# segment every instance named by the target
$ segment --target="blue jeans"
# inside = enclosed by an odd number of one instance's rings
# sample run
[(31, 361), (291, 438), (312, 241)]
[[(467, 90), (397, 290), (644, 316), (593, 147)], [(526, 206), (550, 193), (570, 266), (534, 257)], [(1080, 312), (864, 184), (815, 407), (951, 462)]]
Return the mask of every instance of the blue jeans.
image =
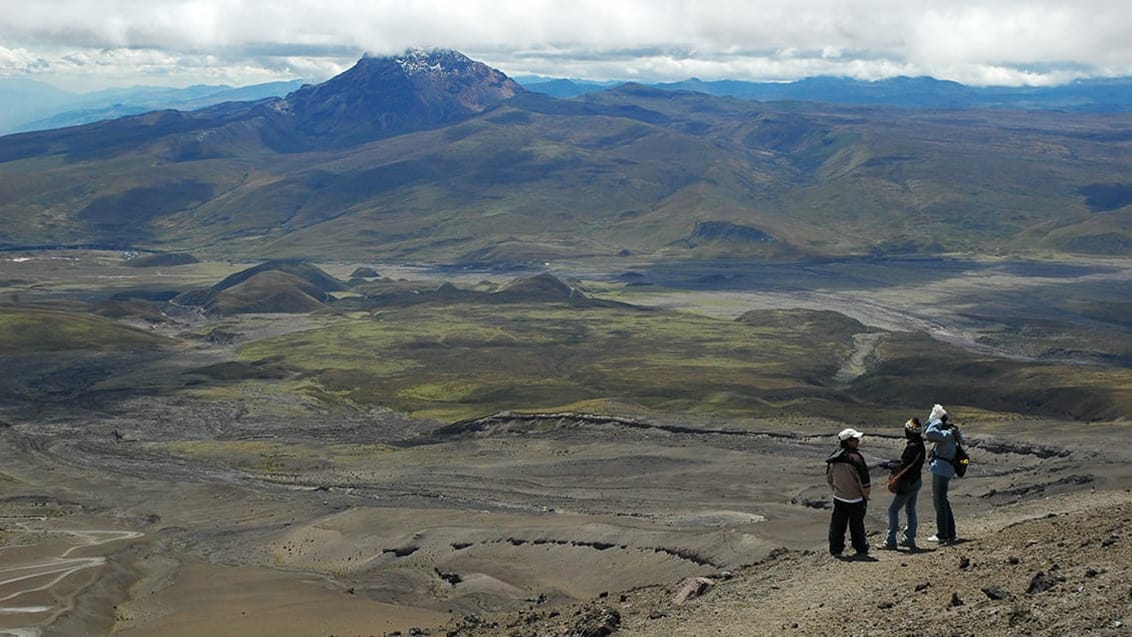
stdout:
[(951, 478), (932, 474), (932, 487), (933, 503), (936, 515), (937, 537), (941, 539), (957, 539), (957, 533), (952, 508), (948, 498), (949, 485)]
[(888, 529), (885, 543), (889, 546), (897, 545), (897, 534), (899, 527), (899, 513), (904, 509), (906, 516), (906, 527), (902, 538), (906, 542), (914, 544), (918, 527), (918, 519), (916, 510), (918, 497), (918, 493), (922, 486), (922, 479), (917, 479), (905, 493), (895, 494), (888, 509)]

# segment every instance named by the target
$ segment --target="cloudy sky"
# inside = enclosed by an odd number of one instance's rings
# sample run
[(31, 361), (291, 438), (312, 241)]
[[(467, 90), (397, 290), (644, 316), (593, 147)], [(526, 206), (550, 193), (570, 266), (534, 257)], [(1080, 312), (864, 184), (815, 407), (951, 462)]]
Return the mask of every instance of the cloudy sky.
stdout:
[(1085, 77), (1132, 76), (1132, 6), (1125, 0), (475, 0), (425, 2), (413, 0), (0, 0), (0, 77), (27, 77), (81, 92), (110, 86), (215, 84), (244, 85), (284, 79), (319, 82), (349, 67), (362, 53), (389, 54), (411, 47), (451, 47), (517, 77), (536, 75), (607, 80), (671, 81), (690, 78), (783, 81), (815, 75), (840, 75), (863, 79), (927, 75), (974, 85), (1049, 85)]

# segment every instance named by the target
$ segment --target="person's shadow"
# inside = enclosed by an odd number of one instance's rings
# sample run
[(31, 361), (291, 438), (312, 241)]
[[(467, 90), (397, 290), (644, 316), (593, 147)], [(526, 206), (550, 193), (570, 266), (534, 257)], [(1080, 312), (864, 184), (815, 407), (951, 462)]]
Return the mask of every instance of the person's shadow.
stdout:
[(880, 561), (875, 557), (867, 553), (865, 554), (843, 555), (834, 555), (835, 558), (841, 561), (870, 562), (875, 562)]

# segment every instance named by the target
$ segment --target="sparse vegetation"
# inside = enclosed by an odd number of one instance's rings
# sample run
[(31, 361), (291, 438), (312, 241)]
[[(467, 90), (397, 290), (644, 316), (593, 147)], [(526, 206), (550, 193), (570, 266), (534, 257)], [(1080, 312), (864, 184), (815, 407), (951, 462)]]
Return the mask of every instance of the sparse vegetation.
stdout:
[[(572, 102), (525, 94), (479, 116), (360, 145), (342, 141), (385, 117), (345, 121), (337, 109), (318, 137), (232, 109), (214, 121), (170, 115), (66, 131), (45, 131), (10, 139), (0, 148), (1, 220), (8, 246), (131, 242), (206, 258), (321, 257), (458, 262), (534, 263), (585, 256), (641, 255), (679, 259), (743, 258), (798, 260), (820, 256), (963, 253), (1044, 255), (1053, 252), (1120, 255), (1128, 253), (1128, 155), (1116, 139), (1128, 127), (1128, 114), (1099, 115), (1001, 110), (944, 112), (787, 103), (761, 104), (706, 95), (620, 88)], [(203, 148), (186, 152), (186, 130), (215, 132)], [(369, 94), (341, 103), (365, 104)], [(97, 182), (96, 191), (70, 186)]]
[(373, 458), (393, 452), (393, 448), (379, 444), (297, 444), (266, 440), (211, 440), (207, 441), (181, 441), (148, 444), (146, 448), (201, 463), (217, 463), (253, 473), (290, 474), (309, 476), (321, 469), (334, 467), (340, 470), (349, 470), (353, 465), (371, 462)]
[(8, 306), (0, 306), (0, 355), (34, 352), (47, 352), (69, 350), (101, 350), (138, 348), (147, 349), (173, 345), (173, 341), (145, 331), (122, 325), (108, 318), (87, 314), (30, 308), (16, 308)]
[(313, 375), (328, 391), (341, 392), (353, 402), (386, 406), (424, 416), (446, 419), (471, 417), (506, 409), (564, 409), (581, 401), (620, 399), (650, 408), (684, 412), (762, 410), (783, 394), (825, 395), (824, 387), (851, 346), (851, 338), (824, 330), (818, 322), (768, 325), (722, 320), (687, 313), (650, 311), (637, 308), (579, 308), (557, 304), (512, 304), (505, 307), (464, 302), (456, 305), (417, 305), (383, 312), (379, 321), (365, 319), (345, 320), (324, 328), (262, 340), (240, 348), (240, 355), (249, 360), (278, 355), (280, 364)]
[[(986, 542), (967, 522), (1016, 519), (1027, 502), (1044, 516), (1052, 495), (1071, 501), (1086, 487), (1099, 504), (1108, 493), (1124, 493), (1124, 448), (1101, 441), (1120, 439), (1132, 378), (1121, 361), (1130, 339), (1120, 318), (1125, 267), (1057, 264), (1019, 270), (963, 264), (814, 263), (807, 267), (637, 263), (629, 276), (524, 276), (460, 273), (453, 284), (439, 270), (418, 281), (386, 276), (326, 299), (318, 313), (210, 315), (160, 300), (172, 289), (208, 289), (242, 266), (200, 263), (161, 289), (122, 275), (146, 271), (101, 259), (82, 269), (82, 290), (69, 296), (65, 280), (6, 275), (0, 298), (5, 419), (1, 455), (34, 481), (13, 483), (0, 474), (1, 505), (24, 524), (85, 524), (144, 530), (135, 545), (99, 545), (142, 573), (117, 616), (141, 632), (151, 607), (188, 615), (202, 611), (257, 627), (279, 607), (278, 585), (288, 578), (324, 574), (362, 594), (322, 591), (340, 601), (358, 600), (358, 626), (371, 627), (374, 603), (395, 577), (401, 602), (446, 609), (478, 604), (528, 612), (557, 627), (549, 609), (617, 590), (641, 612), (622, 616), (671, 633), (653, 608), (667, 608), (669, 591), (641, 586), (724, 568), (734, 573), (768, 553), (793, 574), (802, 563), (833, 572), (846, 566), (811, 551), (825, 535), (812, 507), (826, 496), (819, 472), (830, 434), (847, 423), (869, 431), (869, 452), (879, 460), (896, 454), (899, 422), (934, 401), (946, 402), (973, 441), (978, 464), (956, 491), (967, 539)], [(887, 567), (907, 574), (939, 570), (930, 555), (892, 557)], [(108, 296), (99, 280), (145, 303), (87, 303)], [(38, 541), (13, 526), (0, 531), (0, 545)], [(241, 589), (237, 614), (216, 587), (235, 581)], [(439, 626), (448, 616), (414, 609), (415, 625)], [(302, 584), (286, 598), (305, 604), (321, 589)], [(225, 289), (237, 291), (269, 273), (261, 270)], [(735, 587), (765, 581), (759, 568)], [(748, 627), (749, 598), (734, 625)], [(870, 511), (869, 528), (877, 528), (884, 511)], [(353, 263), (326, 266), (348, 276)], [(281, 288), (305, 287), (287, 274)]]
[[(333, 298), (321, 287), (336, 288), (338, 279), (318, 268), (293, 261), (242, 269), (197, 296), (182, 294), (168, 317), (158, 301), (103, 302), (97, 310), (123, 320), (90, 315), (82, 305), (18, 303), (0, 306), (0, 352), (21, 353), (73, 350), (139, 352), (177, 343), (237, 347), (238, 357), (216, 360), (161, 376), (147, 375), (146, 384), (164, 391), (228, 401), (275, 394), (262, 408), (284, 413), (316, 404), (329, 408), (386, 408), (447, 422), (506, 410), (635, 410), (687, 414), (742, 415), (838, 412), (865, 419), (923, 400), (957, 402), (993, 412), (1028, 413), (1082, 420), (1112, 418), (1132, 408), (1132, 379), (1120, 362), (1132, 355), (1132, 342), (1113, 310), (1121, 307), (1119, 282), (1066, 296), (1050, 286), (1041, 295), (1001, 294), (955, 316), (978, 329), (977, 344), (1002, 354), (989, 354), (900, 331), (876, 337), (858, 372), (838, 374), (857, 346), (856, 336), (878, 330), (833, 310), (775, 309), (744, 311), (744, 295), (764, 287), (812, 285), (814, 279), (854, 289), (898, 285), (901, 276), (929, 290), (949, 277), (968, 277), (972, 264), (935, 268), (877, 263), (816, 265), (808, 271), (779, 266), (740, 267), (667, 265), (634, 273), (633, 281), (653, 281), (651, 287), (575, 280), (570, 286), (550, 276), (468, 284), (382, 279)], [(51, 362), (52, 375), (7, 380), (21, 396), (46, 383), (53, 396), (94, 389), (97, 378), (126, 377), (130, 369), (76, 359)], [(289, 291), (323, 296), (326, 312), (289, 318), (242, 315)], [(191, 300), (237, 313), (183, 330), (175, 328), (177, 312), (192, 312)], [(1052, 264), (1035, 270), (1036, 276), (1086, 276), (1106, 269)], [(1040, 303), (1043, 319), (1030, 318), (1026, 298)], [(146, 320), (162, 329), (139, 330), (122, 321)], [(651, 309), (652, 305), (688, 305), (690, 311)], [(1082, 327), (1064, 320), (1080, 311)]]

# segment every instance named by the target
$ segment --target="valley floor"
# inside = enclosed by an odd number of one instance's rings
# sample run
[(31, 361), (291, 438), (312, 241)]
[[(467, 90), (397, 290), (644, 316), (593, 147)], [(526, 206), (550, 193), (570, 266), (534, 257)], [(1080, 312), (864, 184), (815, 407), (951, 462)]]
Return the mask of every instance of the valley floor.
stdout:
[[(624, 635), (801, 634), (1013, 634), (1120, 633), (1132, 581), (1128, 537), (1131, 512), (1124, 424), (1020, 423), (968, 428), (976, 467), (953, 491), (963, 543), (911, 553), (876, 552), (876, 562), (842, 562), (825, 555), (824, 540), (829, 511), (821, 464), (838, 423), (807, 419), (781, 419), (742, 424), (594, 418), (570, 414), (488, 419), (445, 434), (387, 415), (338, 420), (333, 439), (322, 439), (312, 423), (255, 422), (255, 413), (241, 415), (239, 424), (262, 435), (172, 444), (135, 438), (139, 423), (118, 415), (8, 423), (0, 432), (0, 539), (5, 563), (0, 575), (0, 635), (52, 634), (195, 635), (283, 635), (374, 634), (530, 635), (587, 634), (586, 622), (613, 626)], [(898, 455), (896, 427), (868, 431), (865, 450), (879, 483), (882, 460)], [(207, 413), (156, 403), (126, 410), (162, 422), (207, 422)], [(671, 600), (679, 583), (697, 576), (715, 582), (707, 593), (677, 608)], [(886, 494), (870, 509), (868, 528), (882, 530)], [(925, 536), (930, 534), (932, 516), (926, 496), (919, 506)], [(1028, 592), (1040, 572), (1052, 583), (1046, 590)], [(983, 587), (1006, 592), (993, 600)]]
[[(240, 345), (283, 334), (297, 336), (274, 354), (329, 323), (361, 323), (373, 340), (334, 342), (377, 360), (377, 337), (401, 325), (363, 313), (348, 321), (331, 313), (125, 323), (170, 340), (165, 352), (99, 350), (57, 351), (11, 328), (0, 396), (0, 637), (65, 636), (449, 635), (453, 637), (582, 635), (1127, 635), (1132, 593), (1132, 486), (1126, 410), (1128, 331), (1122, 314), (1132, 267), (1123, 262), (1019, 274), (1007, 263), (940, 278), (924, 265), (921, 282), (887, 266), (827, 264), (806, 275), (814, 286), (839, 277), (839, 286), (794, 292), (785, 267), (744, 273), (772, 289), (702, 290), (666, 284), (706, 280), (700, 270), (649, 271), (657, 286), (592, 285), (617, 299), (731, 320), (752, 309), (803, 308), (851, 312), (869, 331), (846, 334), (841, 358), (813, 368), (821, 402), (808, 404), (795, 393), (768, 390), (766, 418), (714, 407), (730, 396), (713, 385), (693, 398), (701, 413), (646, 407), (615, 395), (602, 402), (605, 413), (504, 413), (470, 422), (416, 418), (348, 398), (349, 373), (332, 389), (313, 383), (325, 361), (299, 361), (285, 385), (234, 352)], [(942, 387), (967, 400), (967, 388), (1012, 399), (1007, 408), (949, 406), (969, 440), (974, 465), (952, 490), (962, 543), (914, 553), (875, 551), (875, 561), (838, 561), (825, 552), (830, 506), (823, 468), (837, 431), (849, 425), (865, 431), (863, 450), (878, 486), (902, 448), (903, 404), (916, 403), (926, 412)], [(14, 315), (29, 305), (66, 308), (125, 266), (96, 269), (44, 258), (52, 285), (42, 285), (13, 260), (4, 265)], [(860, 387), (893, 347), (915, 373), (927, 348), (898, 350), (904, 334), (927, 334), (960, 346), (940, 360), (964, 356), (954, 375), (893, 389), (886, 382)], [(472, 393), (441, 364), (435, 386), (377, 387), (391, 399), (407, 394), (428, 400)], [(867, 527), (879, 541), (889, 496), (881, 491), (869, 508)], [(1006, 360), (1010, 383), (989, 387), (975, 374)], [(229, 274), (202, 266), (173, 287), (192, 287)], [(1089, 418), (1048, 418), (1051, 395), (1068, 409), (1092, 408)], [(672, 601), (679, 588), (698, 577), (712, 585), (682, 605)], [(522, 362), (523, 354), (497, 360), (491, 344), (475, 352), (497, 368)], [(930, 495), (920, 496), (921, 537), (932, 532)], [(90, 309), (79, 302), (70, 328), (86, 325)], [(790, 386), (774, 369), (759, 381), (770, 387)], [(808, 362), (818, 357), (804, 347), (783, 354)], [(542, 327), (540, 314), (520, 314), (523, 325)], [(750, 361), (762, 362), (770, 346), (751, 349)], [(617, 359), (597, 366), (617, 379)], [(718, 358), (694, 372), (727, 367)]]

